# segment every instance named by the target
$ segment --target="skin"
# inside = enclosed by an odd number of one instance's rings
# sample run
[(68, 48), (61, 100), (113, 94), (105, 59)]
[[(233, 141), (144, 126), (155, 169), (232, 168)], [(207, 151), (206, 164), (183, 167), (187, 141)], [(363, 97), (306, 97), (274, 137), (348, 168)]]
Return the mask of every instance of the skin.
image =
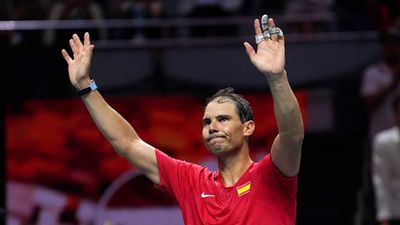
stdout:
[(252, 161), (249, 155), (248, 139), (254, 131), (255, 127), (255, 123), (252, 120), (242, 123), (239, 116), (235, 104), (231, 101), (227, 101), (220, 104), (217, 99), (208, 104), (205, 110), (203, 118), (203, 125), (202, 134), (204, 143), (210, 152), (218, 157), (218, 163), (219, 169), (224, 181), (225, 186), (233, 186), (235, 182), (239, 179), (251, 164)]
[[(256, 50), (246, 41), (244, 46), (250, 60), (259, 71), (265, 76), (274, 99), (274, 108), (279, 132), (272, 146), (272, 159), (284, 176), (293, 176), (298, 173), (300, 162), (301, 148), (304, 132), (302, 119), (297, 101), (291, 89), (284, 69), (285, 63), (285, 49), (284, 38), (273, 34), (271, 38), (259, 43)], [(232, 102), (227, 101), (222, 103), (212, 101), (206, 107), (203, 118), (203, 139), (207, 148), (218, 157), (218, 163), (220, 172), (225, 185), (230, 186), (234, 185), (248, 168), (252, 162), (249, 155), (248, 137), (252, 134), (255, 128), (254, 121), (241, 122)], [(105, 101), (97, 90), (81, 97), (98, 128), (117, 152), (156, 184), (161, 183), (155, 154), (155, 148), (142, 140), (131, 125)], [(83, 43), (75, 33), (69, 41), (72, 52), (72, 58), (64, 48), (62, 54), (68, 65), (68, 71), (71, 84), (78, 90), (87, 87), (90, 83), (89, 70), (94, 47), (91, 43), (89, 34), (85, 33)], [(255, 34), (261, 34), (260, 22), (257, 18), (254, 22)], [(274, 22), (271, 17), (268, 21), (269, 26), (274, 26)], [(219, 137), (210, 138), (214, 135)]]

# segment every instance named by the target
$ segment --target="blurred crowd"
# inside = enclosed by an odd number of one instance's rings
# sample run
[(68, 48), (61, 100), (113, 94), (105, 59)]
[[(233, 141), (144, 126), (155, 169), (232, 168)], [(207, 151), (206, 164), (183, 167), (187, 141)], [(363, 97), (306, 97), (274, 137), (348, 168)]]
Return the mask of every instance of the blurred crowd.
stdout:
[[(369, 28), (376, 25), (380, 26), (379, 30), (383, 30), (393, 18), (397, 16), (400, 2), (393, 0), (357, 0), (353, 1), (335, 0), (273, 0), (269, 1), (255, 0), (250, 1), (238, 0), (119, 0), (108, 1), (104, 0), (19, 0), (13, 1), (9, 0), (0, 3), (0, 20), (66, 20), (89, 19), (99, 20), (108, 19), (134, 19), (138, 21), (142, 19), (186, 18), (225, 17), (251, 15), (260, 15), (266, 13), (276, 15), (298, 15), (319, 14), (332, 15), (336, 20), (333, 26), (337, 29), (360, 30)], [(35, 45), (52, 46), (60, 40), (64, 43), (70, 36), (71, 30), (64, 30), (58, 29), (41, 32), (37, 30), (9, 31), (1, 31), (0, 36), (6, 45), (17, 46)], [(91, 29), (92, 39), (112, 39), (174, 37), (174, 29), (160, 29), (156, 26), (132, 29), (112, 28), (100, 27), (96, 29)], [(195, 35), (223, 35), (230, 36), (236, 32), (235, 28), (219, 29), (202, 29), (201, 27), (190, 34)], [(323, 30), (320, 25), (312, 26), (305, 21), (298, 25), (300, 31), (310, 32)], [(73, 32), (80, 32), (77, 28)]]

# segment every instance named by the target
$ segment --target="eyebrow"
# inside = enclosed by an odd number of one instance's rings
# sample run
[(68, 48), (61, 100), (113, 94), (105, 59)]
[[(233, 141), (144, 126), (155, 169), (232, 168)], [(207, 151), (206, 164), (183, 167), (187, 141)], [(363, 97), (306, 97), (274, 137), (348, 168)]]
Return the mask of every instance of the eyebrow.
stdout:
[(232, 116), (228, 115), (222, 114), (224, 115), (219, 115), (215, 118), (219, 119), (228, 118), (226, 119), (231, 119), (231, 117)]
[[(225, 118), (229, 119), (233, 118), (231, 116), (226, 114), (221, 114), (223, 115), (217, 115), (216, 118), (217, 120)], [(202, 122), (203, 124), (212, 120), (210, 119), (212, 118), (206, 117), (202, 119)]]

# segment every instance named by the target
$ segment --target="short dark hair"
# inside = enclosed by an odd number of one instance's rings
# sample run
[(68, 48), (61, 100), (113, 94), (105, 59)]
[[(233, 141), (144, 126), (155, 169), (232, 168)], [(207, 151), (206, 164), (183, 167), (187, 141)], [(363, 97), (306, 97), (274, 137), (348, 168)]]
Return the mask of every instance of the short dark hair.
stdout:
[(231, 87), (226, 87), (228, 88), (221, 89), (212, 96), (211, 97), (207, 99), (206, 104), (207, 105), (211, 102), (217, 99), (219, 99), (216, 101), (220, 103), (224, 102), (224, 100), (228, 99), (232, 101), (235, 105), (239, 116), (242, 123), (246, 122), (250, 120), (255, 120), (253, 112), (249, 102), (241, 95), (234, 92), (234, 89)]
[(400, 95), (396, 95), (393, 100), (392, 103), (392, 108), (394, 113), (398, 113), (398, 112), (400, 109)]

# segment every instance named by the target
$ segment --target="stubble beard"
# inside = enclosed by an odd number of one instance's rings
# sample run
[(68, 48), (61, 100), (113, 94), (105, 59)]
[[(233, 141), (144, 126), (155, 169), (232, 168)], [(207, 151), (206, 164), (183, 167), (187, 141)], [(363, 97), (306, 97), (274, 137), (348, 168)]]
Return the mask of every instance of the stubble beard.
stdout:
[(229, 154), (234, 154), (240, 148), (236, 149), (234, 147), (227, 144), (223, 144), (223, 145), (216, 146), (208, 145), (207, 146), (208, 151), (215, 156), (219, 157), (224, 156), (231, 155)]

